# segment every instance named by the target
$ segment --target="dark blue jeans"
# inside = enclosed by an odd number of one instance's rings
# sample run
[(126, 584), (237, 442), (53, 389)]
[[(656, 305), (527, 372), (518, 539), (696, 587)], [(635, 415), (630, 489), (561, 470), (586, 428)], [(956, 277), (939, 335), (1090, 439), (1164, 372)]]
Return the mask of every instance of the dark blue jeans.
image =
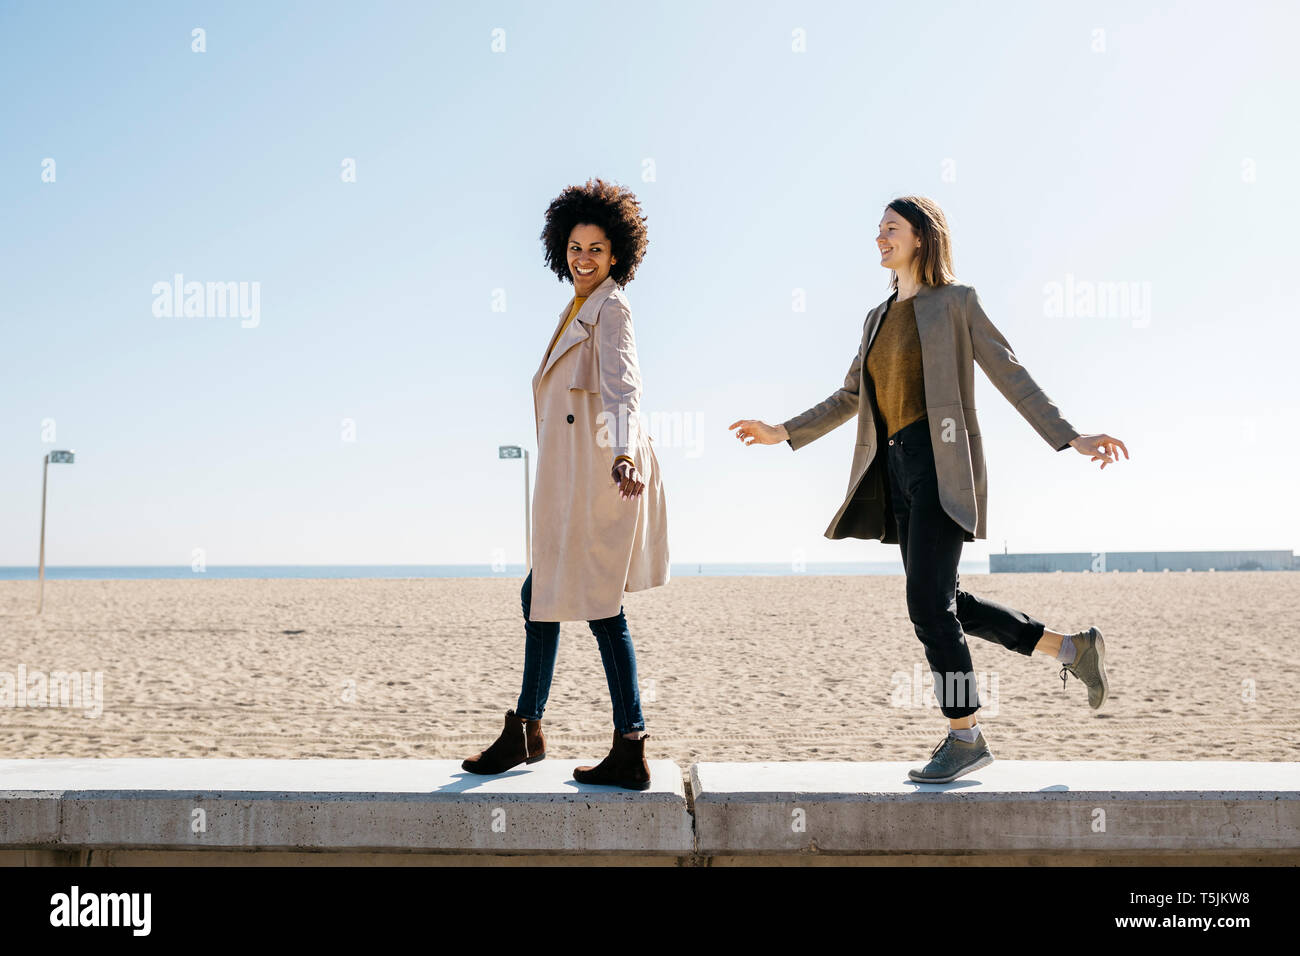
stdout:
[[(597, 640), (611, 696), (615, 729), (622, 734), (646, 729), (640, 705), (634, 648), (622, 607), (615, 617), (587, 622)], [(515, 709), (517, 716), (529, 719), (541, 719), (549, 694), (558, 649), (560, 626), (559, 622), (535, 622), (529, 620), (532, 576), (531, 570), (521, 589), (521, 600), (525, 626), (525, 660), (521, 694)]]
[(946, 718), (971, 716), (980, 706), (975, 676), (965, 634), (972, 634), (1028, 656), (1042, 637), (1044, 624), (1018, 611), (960, 590), (957, 570), (965, 532), (943, 509), (938, 494), (938, 481), (927, 417), (922, 418), (891, 435), (886, 446), (891, 505), (897, 526), (906, 577), (908, 615), (923, 646), (935, 681), (935, 695)]

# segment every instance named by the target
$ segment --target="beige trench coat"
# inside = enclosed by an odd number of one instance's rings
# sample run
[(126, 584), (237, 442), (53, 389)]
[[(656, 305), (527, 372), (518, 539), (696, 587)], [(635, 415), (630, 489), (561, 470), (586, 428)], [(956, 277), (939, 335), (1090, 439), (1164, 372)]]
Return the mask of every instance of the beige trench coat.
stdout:
[[(533, 500), (531, 621), (587, 621), (615, 616), (621, 611), (623, 591), (638, 591), (667, 584), (670, 576), (664, 489), (652, 440), (639, 419), (641, 384), (629, 303), (621, 287), (609, 276), (593, 290), (533, 378), (537, 447), (536, 487)], [(611, 473), (615, 458), (630, 455), (646, 487), (640, 495), (623, 501)], [(572, 300), (561, 311), (556, 331), (568, 315)]]
[[(974, 361), (978, 361), (988, 378), (1055, 451), (1064, 450), (1078, 434), (1017, 359), (1007, 341), (986, 317), (974, 287), (956, 283), (935, 287), (921, 286), (913, 304), (921, 346), (926, 408), (942, 507), (965, 531), (964, 541), (986, 538), (987, 495), (985, 462), (974, 400)], [(866, 355), (895, 293), (867, 315), (861, 342), (841, 388), (817, 405), (784, 422), (792, 449), (799, 449), (856, 415), (857, 433), (847, 494), (824, 534), (829, 538), (877, 538), (886, 543), (899, 542), (889, 498), (887, 467), (878, 452), (888, 436), (878, 434), (874, 384), (864, 368)]]

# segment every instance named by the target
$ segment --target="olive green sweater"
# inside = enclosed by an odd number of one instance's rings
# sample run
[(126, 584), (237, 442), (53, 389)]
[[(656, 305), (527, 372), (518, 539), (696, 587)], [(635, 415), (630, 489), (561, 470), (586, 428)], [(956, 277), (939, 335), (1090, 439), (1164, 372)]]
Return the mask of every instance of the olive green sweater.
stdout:
[(913, 306), (914, 298), (891, 303), (872, 342), (866, 362), (868, 372), (874, 385), (877, 406), (884, 421), (884, 435), (889, 436), (926, 415), (926, 410), (921, 347)]

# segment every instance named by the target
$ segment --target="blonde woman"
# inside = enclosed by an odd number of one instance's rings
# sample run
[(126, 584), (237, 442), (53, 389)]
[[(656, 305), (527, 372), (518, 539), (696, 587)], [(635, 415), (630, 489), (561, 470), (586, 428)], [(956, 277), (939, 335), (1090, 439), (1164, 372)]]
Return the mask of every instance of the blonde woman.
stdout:
[(1108, 692), (1104, 640), (1095, 626), (1073, 634), (1057, 633), (1026, 614), (960, 590), (957, 569), (963, 542), (986, 538), (986, 472), (973, 392), (975, 362), (1054, 451), (1071, 447), (1104, 467), (1128, 452), (1122, 442), (1105, 434), (1080, 435), (1015, 357), (1007, 341), (988, 319), (973, 287), (955, 282), (947, 222), (937, 203), (912, 195), (892, 200), (883, 212), (877, 238), (881, 266), (891, 271), (890, 296), (867, 315), (860, 344), (841, 388), (819, 404), (776, 426), (745, 418), (730, 425), (744, 445), (788, 442), (795, 451), (854, 417), (857, 434), (848, 493), (826, 531), (826, 538), (873, 538), (900, 545), (905, 570), (908, 613), (935, 677), (935, 692), (950, 728), (924, 767), (908, 771), (912, 781), (945, 783), (992, 763), (993, 757), (975, 717), (980, 705), (966, 634), (973, 634), (1027, 656), (1038, 650), (1060, 661), (1062, 682), (1071, 673), (1086, 685), (1091, 708), (1101, 707)]

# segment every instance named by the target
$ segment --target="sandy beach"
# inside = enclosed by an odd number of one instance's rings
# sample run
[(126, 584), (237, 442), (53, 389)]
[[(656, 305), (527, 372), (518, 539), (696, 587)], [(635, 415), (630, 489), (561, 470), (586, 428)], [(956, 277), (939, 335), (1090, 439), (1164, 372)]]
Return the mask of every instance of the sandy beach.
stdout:
[[(36, 617), (36, 582), (0, 582), (0, 751), (7, 757), (464, 758), (492, 742), (519, 693), (523, 648), (518, 579), (332, 580), (221, 580), (46, 581), (44, 616)], [(963, 575), (962, 589), (1017, 607), (1063, 632), (1098, 626), (1107, 639), (1111, 697), (1099, 712), (1089, 710), (1083, 685), (1071, 678), (1063, 690), (1056, 663), (1042, 654), (1028, 659), (975, 637), (969, 639), (986, 706), (979, 716), (994, 755), (1001, 759), (1297, 760), (1300, 705), (1294, 692), (1300, 670), (1290, 649), (1300, 596), (1300, 573), (1234, 573)], [(654, 590), (626, 595), (625, 608), (636, 647), (651, 758), (674, 758), (684, 769), (694, 760), (909, 760), (926, 758), (946, 727), (938, 708), (924, 704), (928, 667), (906, 615), (902, 576), (686, 577)], [(586, 623), (565, 623), (545, 724), (550, 754), (598, 758), (607, 751), (613, 728), (600, 656)], [(38, 678), (56, 672), (99, 673), (103, 695), (96, 705), (89, 677), (79, 707), (45, 698)]]

